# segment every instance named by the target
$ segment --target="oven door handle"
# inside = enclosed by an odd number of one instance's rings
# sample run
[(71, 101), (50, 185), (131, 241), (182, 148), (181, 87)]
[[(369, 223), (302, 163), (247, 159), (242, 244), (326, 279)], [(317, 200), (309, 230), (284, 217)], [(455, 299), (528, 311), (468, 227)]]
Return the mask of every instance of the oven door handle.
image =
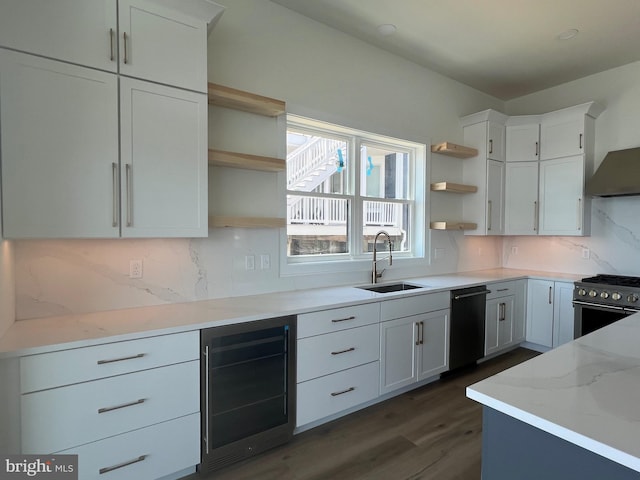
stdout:
[(632, 314), (639, 313), (640, 311), (639, 309), (630, 308), (624, 307), (623, 310), (630, 315)]
[[(577, 300), (573, 300), (572, 302), (574, 306), (589, 307), (599, 310), (604, 311), (614, 311), (624, 313), (630, 311), (623, 307), (619, 306), (609, 305), (605, 305)], [(632, 312), (635, 313), (636, 311)]]

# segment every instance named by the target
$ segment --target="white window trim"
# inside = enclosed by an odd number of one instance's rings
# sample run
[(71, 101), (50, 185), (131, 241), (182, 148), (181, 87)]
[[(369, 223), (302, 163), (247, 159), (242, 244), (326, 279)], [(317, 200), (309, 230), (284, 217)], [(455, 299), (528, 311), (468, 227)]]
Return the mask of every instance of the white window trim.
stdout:
[[(429, 209), (426, 204), (429, 188), (428, 150), (427, 145), (408, 140), (403, 140), (341, 126), (292, 114), (287, 114), (286, 130), (291, 122), (302, 128), (306, 127), (330, 130), (337, 135), (354, 136), (361, 138), (366, 144), (375, 144), (379, 141), (382, 146), (395, 146), (402, 150), (413, 150), (412, 175), (413, 181), (410, 187), (413, 191), (414, 221), (411, 226), (411, 242), (413, 252), (393, 252), (394, 267), (421, 267), (430, 265), (430, 259), (428, 245), (430, 241), (429, 222)], [(287, 255), (287, 227), (280, 229), (280, 277), (328, 273), (364, 272), (371, 269), (372, 253), (359, 251), (348, 254), (330, 255), (323, 255), (321, 259), (294, 261)], [(361, 174), (359, 168), (355, 168), (348, 182), (355, 182), (349, 186), (354, 195), (344, 195), (350, 198), (358, 196), (360, 182), (354, 177)], [(354, 202), (354, 215), (361, 217), (359, 210), (359, 202)], [(359, 153), (350, 152), (350, 158), (357, 159), (359, 167)], [(371, 201), (382, 201), (395, 200), (371, 197)], [(357, 220), (355, 227), (362, 226), (362, 220)], [(413, 144), (409, 149), (407, 142)], [(285, 180), (285, 195), (289, 193), (286, 189)]]

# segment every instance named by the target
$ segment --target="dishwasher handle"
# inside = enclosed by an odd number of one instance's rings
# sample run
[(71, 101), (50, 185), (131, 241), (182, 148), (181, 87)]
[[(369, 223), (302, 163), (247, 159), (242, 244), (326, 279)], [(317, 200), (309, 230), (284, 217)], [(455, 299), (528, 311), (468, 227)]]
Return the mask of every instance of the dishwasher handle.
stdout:
[(453, 300), (457, 300), (470, 297), (489, 294), (491, 293), (491, 290), (483, 290), (481, 291), (464, 294), (456, 295), (453, 296)]

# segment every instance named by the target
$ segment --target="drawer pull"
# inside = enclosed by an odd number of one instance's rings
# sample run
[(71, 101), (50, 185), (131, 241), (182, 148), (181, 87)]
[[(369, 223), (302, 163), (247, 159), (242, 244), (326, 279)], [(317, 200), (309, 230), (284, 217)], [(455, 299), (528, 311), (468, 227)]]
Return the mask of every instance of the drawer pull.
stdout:
[(106, 407), (98, 409), (98, 414), (104, 413), (115, 410), (132, 406), (144, 403), (146, 399), (139, 399), (139, 400), (111, 407)]
[(124, 357), (114, 359), (102, 360), (98, 360), (97, 363), (99, 365), (117, 362), (122, 361), (144, 357), (145, 355), (144, 353), (140, 353), (140, 354)]
[(498, 292), (507, 291), (510, 289), (508, 288), (501, 288), (503, 289), (499, 289), (495, 290)]
[(351, 392), (355, 390), (355, 387), (351, 387), (347, 389), (342, 391), (336, 392), (331, 393), (331, 396), (337, 396)]
[(99, 469), (99, 474), (104, 474), (124, 467), (143, 461), (146, 459), (147, 455), (142, 455), (134, 459), (130, 460), (116, 465)]
[(353, 320), (357, 317), (353, 316), (349, 316), (349, 317), (337, 319), (332, 319), (331, 322), (334, 323), (338, 323), (340, 322)]
[(355, 351), (355, 347), (350, 347), (350, 348), (343, 350), (339, 351), (331, 352), (331, 355), (337, 355), (350, 352)]

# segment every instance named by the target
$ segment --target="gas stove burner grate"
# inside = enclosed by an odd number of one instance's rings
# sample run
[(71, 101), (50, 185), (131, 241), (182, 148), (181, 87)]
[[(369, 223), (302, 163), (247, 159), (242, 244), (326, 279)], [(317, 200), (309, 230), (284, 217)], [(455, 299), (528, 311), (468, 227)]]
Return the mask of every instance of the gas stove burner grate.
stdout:
[(601, 274), (595, 276), (582, 279), (582, 283), (590, 283), (606, 285), (612, 285), (632, 287), (636, 287), (640, 288), (640, 277), (636, 277), (616, 275), (611, 275)]

